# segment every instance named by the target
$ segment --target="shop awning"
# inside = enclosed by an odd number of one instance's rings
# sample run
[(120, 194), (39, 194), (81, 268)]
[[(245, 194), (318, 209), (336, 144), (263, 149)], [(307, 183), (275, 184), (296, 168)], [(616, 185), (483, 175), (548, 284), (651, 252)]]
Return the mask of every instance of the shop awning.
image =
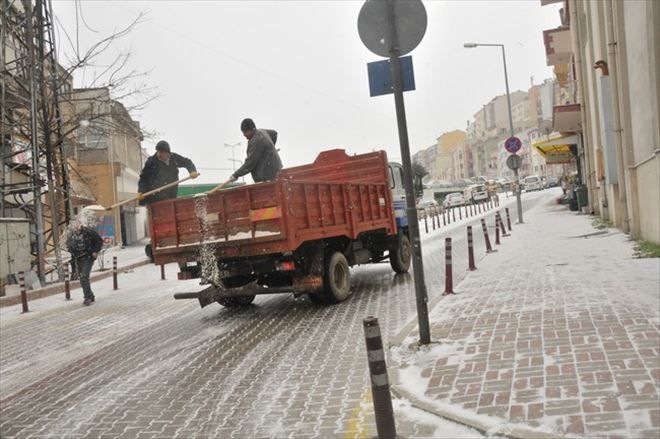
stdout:
[(546, 160), (546, 164), (554, 164), (569, 163), (573, 157), (570, 148), (571, 145), (576, 145), (578, 141), (577, 134), (573, 133), (566, 133), (549, 137), (548, 139), (536, 142), (532, 145)]

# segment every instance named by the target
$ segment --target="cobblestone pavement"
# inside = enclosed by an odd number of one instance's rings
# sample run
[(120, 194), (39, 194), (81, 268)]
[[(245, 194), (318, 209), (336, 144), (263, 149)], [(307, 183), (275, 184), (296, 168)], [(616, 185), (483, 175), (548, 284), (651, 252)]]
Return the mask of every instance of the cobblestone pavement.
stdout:
[[(422, 393), (409, 389), (420, 403), (449, 415), (455, 414), (475, 420), (474, 426), (485, 419), (477, 415), (489, 415), (510, 423), (536, 427), (552, 436), (660, 438), (660, 264), (658, 259), (632, 259), (632, 243), (618, 231), (597, 231), (590, 224), (591, 218), (572, 213), (548, 200), (526, 214), (526, 224), (514, 227), (512, 237), (506, 239), (498, 253), (487, 256), (457, 289), (461, 294), (440, 299), (431, 315), (432, 339), (443, 341), (438, 356), (427, 363), (416, 363), (418, 375), (411, 380), (402, 370), (400, 385), (404, 389), (418, 385), (416, 378), (424, 383)], [(403, 365), (416, 364), (414, 356), (405, 360)], [(415, 331), (407, 342), (417, 337)]]
[[(120, 291), (112, 291), (110, 278), (94, 284), (97, 301), (92, 307), (80, 306), (80, 289), (72, 292), (75, 301), (66, 302), (59, 296), (32, 301), (29, 314), (20, 315), (20, 305), (0, 309), (0, 437), (47, 437), (88, 438), (209, 437), (371, 437), (375, 432), (361, 319), (371, 314), (379, 318), (385, 342), (416, 315), (412, 275), (395, 275), (387, 263), (353, 269), (353, 295), (345, 303), (330, 307), (317, 306), (303, 298), (295, 299), (290, 295), (259, 296), (253, 306), (235, 311), (213, 305), (201, 310), (196, 301), (173, 301), (174, 292), (199, 290), (197, 281), (175, 281), (176, 266), (167, 266), (167, 281), (161, 281), (158, 266), (141, 267), (119, 277)], [(444, 227), (424, 237), (428, 290), (431, 298), (443, 292), (444, 234), (455, 233), (455, 252), (466, 252), (465, 228)], [(409, 437), (429, 435), (435, 430), (421, 423), (402, 418), (400, 432)], [(463, 277), (468, 263), (457, 257), (457, 280)], [(483, 243), (475, 238), (479, 255), (484, 253)]]

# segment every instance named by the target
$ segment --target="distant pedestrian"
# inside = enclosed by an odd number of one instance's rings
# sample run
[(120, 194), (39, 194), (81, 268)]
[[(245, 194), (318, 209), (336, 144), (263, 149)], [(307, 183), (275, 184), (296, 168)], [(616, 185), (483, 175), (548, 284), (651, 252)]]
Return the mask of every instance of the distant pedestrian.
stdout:
[(257, 129), (253, 119), (246, 118), (241, 123), (240, 129), (248, 141), (247, 150), (247, 156), (243, 165), (232, 174), (229, 181), (234, 181), (245, 174), (250, 173), (254, 182), (256, 183), (275, 179), (282, 168), (282, 164), (279, 155), (275, 146), (277, 139), (277, 131), (266, 129)]
[(192, 178), (196, 178), (200, 175), (196, 170), (195, 166), (191, 160), (178, 154), (171, 152), (169, 143), (161, 139), (156, 145), (156, 153), (147, 159), (140, 175), (138, 186), (138, 192), (139, 204), (144, 206), (155, 202), (169, 199), (176, 198), (177, 194), (177, 187), (176, 185), (146, 197), (141, 196), (146, 192), (150, 191), (179, 180), (179, 168), (186, 168)]
[(567, 178), (566, 176), (562, 176), (561, 181), (561, 186), (563, 193), (563, 195), (566, 195), (568, 185)]
[(103, 241), (99, 234), (93, 229), (82, 225), (79, 220), (74, 220), (71, 224), (69, 230), (66, 244), (71, 257), (74, 261), (78, 271), (80, 283), (83, 290), (84, 298), (83, 305), (87, 306), (95, 301), (95, 296), (91, 289), (90, 275), (93, 264), (103, 246)]

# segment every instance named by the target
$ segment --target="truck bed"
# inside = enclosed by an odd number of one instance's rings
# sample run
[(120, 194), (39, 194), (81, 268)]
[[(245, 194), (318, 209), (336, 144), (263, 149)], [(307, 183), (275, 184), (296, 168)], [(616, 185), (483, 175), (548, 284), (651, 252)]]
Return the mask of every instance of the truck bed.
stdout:
[(396, 234), (396, 226), (392, 204), (387, 157), (385, 151), (349, 156), (342, 150), (332, 150), (321, 153), (313, 164), (283, 169), (275, 181), (247, 185), (206, 195), (174, 199), (151, 204), (149, 208), (153, 255), (156, 264), (199, 260), (200, 252), (212, 251), (219, 260), (230, 258), (292, 252), (305, 242), (341, 236), (355, 239), (364, 232), (381, 230), (388, 235)]

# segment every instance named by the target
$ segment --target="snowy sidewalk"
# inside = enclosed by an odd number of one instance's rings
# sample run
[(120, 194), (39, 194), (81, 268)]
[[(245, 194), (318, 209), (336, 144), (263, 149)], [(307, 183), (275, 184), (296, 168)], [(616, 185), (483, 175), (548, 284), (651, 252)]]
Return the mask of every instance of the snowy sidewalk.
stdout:
[[(457, 295), (444, 297), (430, 304), (431, 345), (417, 349), (418, 330), (404, 330), (394, 341), (389, 360), (393, 390), (416, 406), (493, 434), (499, 433), (516, 437), (611, 437), (660, 438), (660, 261), (656, 259), (632, 259), (633, 243), (617, 230), (597, 231), (591, 225), (592, 217), (575, 214), (549, 197), (525, 214), (525, 224), (514, 226), (511, 237), (504, 238), (498, 252), (485, 257), (455, 290)], [(416, 328), (416, 321), (407, 327)]]
[[(146, 241), (140, 243), (124, 247), (110, 247), (102, 253), (104, 269), (100, 270), (100, 265), (98, 261), (94, 264), (90, 277), (92, 284), (98, 281), (112, 276), (112, 264), (113, 256), (117, 256), (119, 273), (129, 270), (151, 263), (145, 254), (144, 246)], [(57, 294), (64, 294), (65, 287), (63, 282), (55, 282), (42, 287), (27, 291), (28, 302), (32, 300), (39, 299)], [(21, 302), (19, 285), (8, 285), (6, 288), (6, 296), (0, 297), (0, 308), (17, 304)], [(70, 285), (71, 291), (80, 287), (79, 281), (71, 281)]]

